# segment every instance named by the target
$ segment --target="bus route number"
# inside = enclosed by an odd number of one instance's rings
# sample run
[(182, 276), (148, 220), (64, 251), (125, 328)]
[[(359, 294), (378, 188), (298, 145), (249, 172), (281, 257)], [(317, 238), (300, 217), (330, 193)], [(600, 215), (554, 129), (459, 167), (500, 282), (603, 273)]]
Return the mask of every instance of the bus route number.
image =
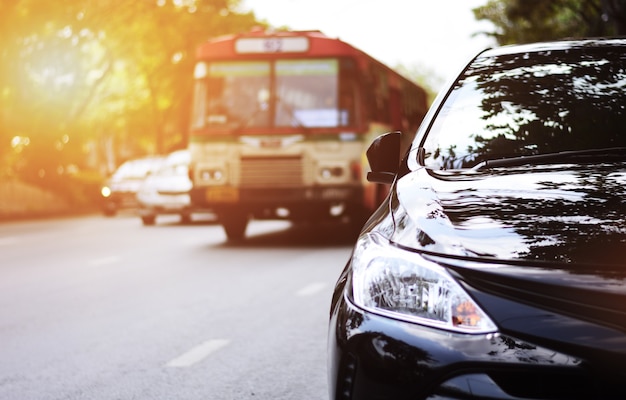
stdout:
[(278, 38), (269, 38), (264, 41), (264, 48), (265, 52), (271, 53), (274, 52), (281, 52), (282, 50), (282, 42), (283, 41)]

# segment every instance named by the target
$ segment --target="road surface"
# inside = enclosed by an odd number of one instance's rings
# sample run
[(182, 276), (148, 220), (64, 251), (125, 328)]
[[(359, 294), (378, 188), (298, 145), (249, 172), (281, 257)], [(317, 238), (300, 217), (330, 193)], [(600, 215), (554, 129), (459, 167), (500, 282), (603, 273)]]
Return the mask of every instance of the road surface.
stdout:
[(227, 244), (223, 230), (209, 218), (183, 225), (174, 217), (160, 217), (156, 226), (146, 227), (132, 213), (110, 218), (93, 216), (1, 223), (0, 228), (0, 400), (200, 399), (317, 400), (327, 399), (326, 354), (327, 317), (332, 287), (350, 253), (352, 241), (348, 230), (338, 226), (294, 227), (279, 221), (250, 223), (247, 240), (238, 244)]

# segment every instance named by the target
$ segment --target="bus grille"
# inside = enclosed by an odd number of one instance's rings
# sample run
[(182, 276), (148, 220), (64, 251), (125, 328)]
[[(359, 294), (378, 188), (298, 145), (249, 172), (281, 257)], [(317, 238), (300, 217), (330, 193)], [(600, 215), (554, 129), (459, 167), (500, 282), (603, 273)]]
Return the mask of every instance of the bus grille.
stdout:
[(301, 186), (303, 181), (303, 169), (302, 160), (300, 156), (294, 157), (269, 158), (263, 157), (245, 157), (241, 159), (241, 164), (240, 179), (241, 187), (249, 188), (256, 187), (286, 187)]

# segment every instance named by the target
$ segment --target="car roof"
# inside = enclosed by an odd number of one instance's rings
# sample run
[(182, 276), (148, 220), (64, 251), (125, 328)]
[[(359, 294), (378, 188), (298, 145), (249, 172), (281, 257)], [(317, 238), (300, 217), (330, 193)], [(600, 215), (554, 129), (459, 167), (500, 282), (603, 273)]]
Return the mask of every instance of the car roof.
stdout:
[(162, 156), (147, 156), (145, 157), (130, 159), (121, 164), (114, 172), (114, 176), (119, 177), (123, 176), (128, 177), (144, 177), (148, 172), (156, 170), (160, 166), (164, 159)]
[(483, 51), (479, 56), (495, 56), (511, 54), (557, 50), (564, 50), (584, 47), (589, 48), (626, 47), (626, 38), (598, 37), (600, 38), (591, 38), (569, 39), (523, 44), (507, 45)]
[(170, 164), (168, 165), (177, 164), (189, 164), (190, 162), (190, 152), (186, 149), (182, 149), (184, 150), (177, 150), (170, 153), (166, 156), (166, 159), (165, 164)]

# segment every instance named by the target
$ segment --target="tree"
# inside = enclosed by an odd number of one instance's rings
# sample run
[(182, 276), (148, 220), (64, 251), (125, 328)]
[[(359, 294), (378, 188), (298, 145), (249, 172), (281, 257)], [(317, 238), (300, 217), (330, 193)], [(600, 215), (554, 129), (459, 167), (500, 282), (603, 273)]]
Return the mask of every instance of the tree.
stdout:
[(613, 36), (626, 34), (626, 0), (489, 0), (487, 4), (473, 10), (476, 19), (492, 21), (496, 28), (496, 32), (486, 32), (495, 38), (500, 45), (519, 43), (524, 43), (573, 37)]
[(422, 87), (427, 92), (427, 101), (429, 105), (432, 103), (438, 92), (438, 88), (442, 86), (443, 80), (435, 71), (428, 67), (423, 65), (413, 65), (409, 67), (403, 64), (398, 64), (394, 69), (404, 76)]
[(32, 0), (0, 0), (0, 177), (10, 173), (41, 185), (63, 190), (60, 184), (67, 172), (104, 167), (109, 171), (127, 158), (152, 153), (164, 153), (176, 147), (185, 146), (190, 93), (192, 81), (195, 49), (199, 43), (219, 35), (244, 31), (260, 24), (251, 12), (238, 12), (239, 0), (155, 0), (135, 1), (113, 0), (57, 0), (51, 3)]

